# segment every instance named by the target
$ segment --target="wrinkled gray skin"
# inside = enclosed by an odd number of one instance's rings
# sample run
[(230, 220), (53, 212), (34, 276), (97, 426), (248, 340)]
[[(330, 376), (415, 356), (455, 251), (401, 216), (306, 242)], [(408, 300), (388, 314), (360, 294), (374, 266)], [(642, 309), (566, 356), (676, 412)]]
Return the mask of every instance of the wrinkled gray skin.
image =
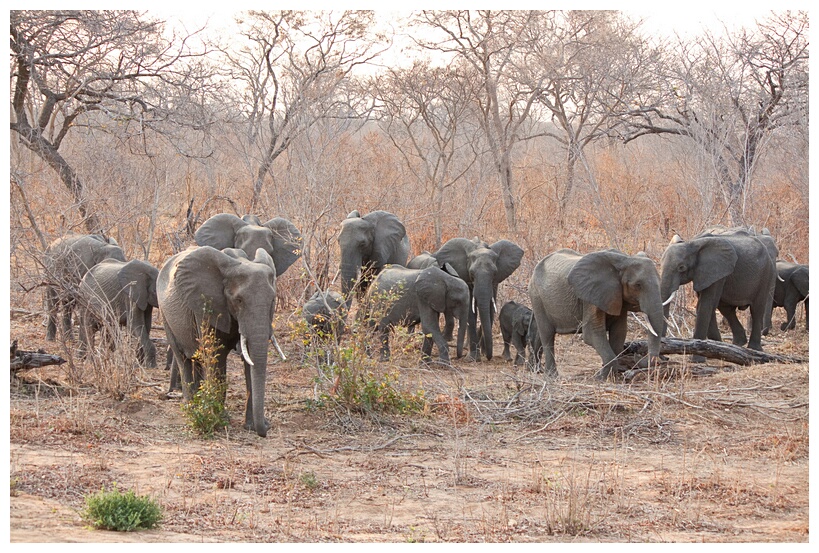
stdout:
[[(763, 228), (761, 232), (755, 231), (754, 227), (727, 227), (720, 225), (714, 225), (701, 233), (696, 237), (734, 235), (751, 236), (764, 245), (772, 261), (776, 263), (779, 252), (774, 239), (767, 228)], [(717, 307), (728, 323), (732, 331), (733, 344), (744, 345), (748, 342), (744, 327), (737, 317), (737, 309), (747, 310), (748, 306), (735, 306), (722, 303)], [(762, 336), (767, 335), (771, 327), (771, 313), (766, 313), (763, 323)], [(714, 336), (719, 335), (715, 311), (708, 329)], [(711, 331), (711, 326), (718, 330)]]
[(244, 342), (242, 349), (247, 395), (244, 427), (264, 438), (269, 427), (264, 417), (264, 405), (268, 343), (272, 335), (272, 325), (276, 304), (276, 271), (273, 260), (263, 249), (257, 250), (253, 261), (205, 246), (190, 248), (169, 258), (160, 270), (157, 283), (158, 299), (168, 340), (180, 369), (184, 400), (189, 400), (198, 389), (204, 376), (202, 367), (192, 359), (197, 349), (203, 319), (207, 318), (209, 328), (214, 330), (218, 348), (217, 357), (218, 377), (225, 381), (227, 356), (234, 347)]
[(809, 331), (809, 302), (808, 298), (809, 292), (809, 266), (780, 260), (776, 262), (778, 277), (776, 281), (773, 303), (773, 307), (785, 307), (787, 319), (779, 327), (783, 331), (795, 328), (795, 316), (797, 305), (800, 301), (804, 301), (805, 317), (805, 329)]
[[(660, 279), (653, 262), (645, 255), (627, 255), (615, 250), (600, 251), (582, 255), (572, 249), (562, 249), (548, 255), (537, 264), (529, 283), (529, 294), (544, 356), (546, 373), (556, 374), (554, 343), (556, 334), (572, 334), (581, 331), (584, 342), (593, 347), (600, 356), (603, 365), (596, 378), (607, 379), (616, 365), (616, 357), (623, 352), (627, 331), (627, 318), (629, 310), (646, 313), (650, 329), (647, 333), (648, 357), (641, 363), (654, 362), (659, 358), (660, 338), (664, 323), (660, 292)], [(540, 352), (536, 347), (533, 366), (540, 370)]]
[(342, 294), (345, 298), (347, 309), (351, 306), (354, 292), (364, 293), (372, 279), (388, 264), (406, 265), (410, 249), (409, 239), (404, 226), (394, 214), (378, 210), (361, 217), (358, 211), (352, 211), (341, 224), (341, 231), (338, 238), (340, 253), (340, 269)]
[[(492, 339), (492, 328), (496, 312), (495, 300), (498, 285), (507, 278), (519, 267), (524, 251), (517, 245), (507, 240), (500, 240), (491, 245), (476, 239), (454, 238), (449, 240), (438, 250), (432, 254), (440, 266), (450, 264), (469, 287), (471, 304), (468, 327), (469, 339), (469, 360), (480, 360), (480, 355), (478, 351), (479, 341), (483, 344), (481, 350), (485, 354), (487, 359), (491, 360), (493, 354)], [(449, 337), (453, 334), (449, 322), (444, 334)], [(482, 330), (480, 340), (476, 329), (479, 320)]]
[[(499, 324), (504, 344), (502, 356), (506, 361), (512, 361), (510, 346), (514, 346), (516, 350), (514, 361), (514, 366), (524, 365), (527, 345), (534, 346), (531, 339), (538, 334), (531, 308), (513, 301), (508, 301), (501, 309), (499, 313)], [(532, 352), (537, 351), (532, 348)]]
[[(751, 321), (751, 335), (747, 343), (750, 349), (762, 351), (761, 339), (764, 322), (770, 320), (776, 276), (775, 262), (771, 257), (765, 242), (747, 233), (738, 232), (730, 234), (717, 235), (707, 234), (685, 242), (676, 234), (663, 254), (661, 262), (662, 272), (661, 292), (665, 307), (665, 317), (669, 314), (671, 296), (682, 285), (692, 282), (694, 290), (698, 297), (693, 339), (703, 339), (722, 340), (715, 318), (715, 311), (718, 307), (731, 326), (734, 345), (745, 345), (746, 338), (744, 329), (736, 317), (735, 309), (750, 307)], [(692, 356), (694, 362), (704, 362), (703, 356)]]
[(277, 277), (281, 277), (290, 266), (301, 256), (302, 246), (302, 237), (297, 228), (287, 219), (276, 217), (262, 224), (260, 219), (254, 215), (245, 215), (242, 219), (230, 213), (222, 213), (210, 217), (196, 232), (194, 236), (196, 243), (200, 246), (210, 246), (219, 250), (234, 248), (243, 250), (249, 259), (254, 259), (257, 249), (263, 249), (272, 257)]
[[(151, 368), (156, 367), (156, 348), (150, 338), (153, 308), (158, 307), (156, 284), (159, 270), (148, 263), (140, 260), (125, 262), (111, 259), (107, 259), (91, 268), (82, 280), (79, 288), (81, 301), (80, 322), (80, 356), (84, 358), (88, 349), (94, 345), (94, 334), (100, 330), (107, 334), (111, 325), (125, 326), (131, 334), (138, 340), (137, 357), (143, 365)], [(107, 336), (111, 346), (115, 346), (111, 336)]]
[(389, 341), (389, 331), (394, 325), (412, 326), (420, 323), (424, 334), (422, 349), (424, 361), (430, 358), (433, 343), (437, 346), (441, 363), (450, 364), (450, 357), (447, 344), (439, 325), (440, 314), (459, 320), (459, 329), (456, 345), (456, 358), (462, 358), (465, 333), (469, 311), (469, 291), (467, 285), (460, 279), (435, 266), (424, 269), (409, 269), (399, 266), (388, 266), (374, 279), (367, 296), (367, 307), (359, 312), (364, 316), (378, 316), (383, 309), (383, 299), (393, 301), (386, 312), (378, 321), (374, 321), (381, 336), (381, 360), (388, 360), (390, 356)]
[(329, 290), (324, 292), (318, 291), (304, 304), (302, 311), (303, 316), (311, 333), (321, 336), (331, 338), (338, 342), (345, 329), (347, 311), (342, 295), (334, 291)]
[(46, 339), (52, 341), (56, 338), (58, 313), (62, 310), (62, 336), (67, 339), (71, 339), (72, 313), (76, 303), (78, 290), (81, 281), (89, 269), (106, 259), (125, 261), (124, 253), (115, 240), (98, 235), (69, 235), (53, 241), (46, 251), (44, 260), (46, 272), (44, 280), (48, 283), (46, 290), (46, 300), (48, 316)]

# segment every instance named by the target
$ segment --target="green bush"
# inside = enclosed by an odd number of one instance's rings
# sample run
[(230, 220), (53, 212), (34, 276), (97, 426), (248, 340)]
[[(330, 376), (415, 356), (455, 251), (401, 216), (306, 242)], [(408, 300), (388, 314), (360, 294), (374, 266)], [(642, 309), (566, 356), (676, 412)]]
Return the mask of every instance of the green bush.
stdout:
[(140, 529), (150, 529), (156, 526), (162, 519), (162, 512), (160, 506), (147, 496), (136, 496), (132, 490), (122, 493), (117, 489), (115, 484), (113, 491), (107, 491), (103, 488), (100, 492), (86, 498), (86, 506), (82, 513), (83, 519), (89, 522), (97, 529), (119, 531), (132, 531)]
[(200, 343), (199, 347), (193, 358), (194, 362), (200, 364), (204, 373), (204, 378), (197, 391), (190, 400), (182, 404), (181, 409), (190, 426), (203, 437), (212, 438), (216, 432), (226, 428), (229, 423), (229, 418), (224, 402), (227, 383), (222, 380), (217, 369), (217, 353), (222, 346), (217, 344), (214, 330), (209, 328), (207, 321), (202, 323)]

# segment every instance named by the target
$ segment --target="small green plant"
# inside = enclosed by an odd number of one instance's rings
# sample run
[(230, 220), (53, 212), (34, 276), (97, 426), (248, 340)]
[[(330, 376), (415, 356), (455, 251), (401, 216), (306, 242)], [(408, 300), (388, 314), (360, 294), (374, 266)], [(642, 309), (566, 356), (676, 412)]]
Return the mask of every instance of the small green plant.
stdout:
[(204, 373), (204, 377), (199, 388), (190, 400), (182, 404), (182, 411), (190, 426), (203, 437), (212, 438), (216, 432), (227, 427), (229, 423), (229, 417), (224, 403), (226, 384), (218, 374), (217, 365), (217, 355), (222, 346), (216, 342), (215, 330), (211, 329), (205, 319), (200, 329), (200, 340), (199, 347), (193, 357), (193, 361), (201, 366)]
[(319, 482), (314, 472), (308, 471), (300, 475), (300, 481), (304, 487), (310, 490), (315, 490), (319, 486)]
[(113, 490), (107, 492), (104, 487), (101, 491), (93, 495), (86, 497), (84, 509), (81, 514), (82, 518), (91, 523), (96, 529), (119, 531), (132, 531), (142, 529), (150, 529), (156, 526), (162, 519), (162, 511), (159, 505), (147, 496), (138, 496), (131, 490), (120, 492), (115, 485)]

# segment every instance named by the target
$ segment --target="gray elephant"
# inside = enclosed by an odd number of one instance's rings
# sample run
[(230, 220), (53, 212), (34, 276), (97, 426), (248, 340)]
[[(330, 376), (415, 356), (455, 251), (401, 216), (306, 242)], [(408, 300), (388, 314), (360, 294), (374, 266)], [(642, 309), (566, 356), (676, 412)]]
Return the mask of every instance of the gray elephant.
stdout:
[(448, 346), (439, 326), (440, 314), (459, 320), (459, 330), (456, 342), (456, 358), (462, 358), (469, 308), (469, 290), (463, 280), (436, 266), (423, 269), (409, 269), (399, 266), (388, 266), (374, 279), (366, 297), (366, 307), (360, 311), (360, 317), (370, 317), (370, 324), (375, 324), (381, 337), (381, 360), (390, 359), (389, 332), (394, 325), (413, 326), (420, 323), (424, 337), (422, 351), (424, 361), (430, 358), (433, 343), (437, 346), (440, 363), (450, 364)]
[(388, 264), (406, 265), (410, 249), (409, 237), (403, 224), (394, 214), (381, 210), (372, 212), (362, 217), (358, 211), (352, 211), (342, 223), (338, 241), (340, 249), (340, 267), (342, 294), (345, 298), (347, 309), (351, 307), (353, 292), (364, 293), (372, 279)]
[(537, 264), (529, 283), (529, 294), (542, 348), (535, 348), (533, 365), (539, 370), (541, 349), (544, 356), (547, 374), (556, 374), (554, 350), (555, 335), (582, 332), (583, 341), (594, 348), (601, 357), (603, 365), (595, 378), (604, 379), (609, 377), (616, 363), (617, 356), (623, 352), (627, 330), (627, 318), (629, 310), (646, 313), (648, 321), (648, 361), (653, 362), (659, 358), (660, 338), (664, 323), (660, 291), (660, 278), (653, 262), (643, 254), (627, 255), (614, 249), (582, 255), (572, 249), (562, 249), (548, 255)]
[[(480, 359), (477, 325), (479, 319), (482, 329), (480, 340), (482, 344), (481, 350), (488, 360), (492, 359), (493, 352), (492, 341), (492, 329), (496, 311), (495, 299), (498, 285), (512, 274), (520, 265), (524, 252), (517, 244), (507, 240), (500, 240), (491, 245), (476, 239), (454, 238), (449, 240), (438, 250), (432, 254), (440, 266), (450, 264), (461, 278), (469, 286), (471, 307), (468, 326), (469, 340), (469, 359), (476, 360)], [(451, 338), (452, 330), (449, 322), (444, 334)]]
[(501, 309), (499, 313), (499, 324), (504, 345), (502, 356), (506, 361), (512, 361), (510, 346), (514, 345), (516, 352), (513, 365), (517, 366), (525, 363), (525, 359), (527, 344), (531, 347), (532, 354), (539, 349), (539, 341), (535, 342), (533, 338), (538, 335), (537, 327), (531, 308), (513, 301), (508, 301)]
[(261, 248), (271, 256), (277, 273), (277, 277), (281, 277), (290, 266), (302, 255), (302, 237), (297, 228), (287, 219), (276, 217), (262, 224), (260, 218), (254, 215), (245, 215), (242, 219), (230, 213), (221, 213), (211, 217), (195, 232), (194, 239), (199, 246), (210, 246), (219, 250), (234, 248), (243, 250), (251, 260), (255, 257), (257, 249)]
[[(766, 249), (771, 260), (776, 263), (779, 253), (778, 248), (769, 230), (765, 228), (758, 232), (754, 227), (726, 227), (722, 225), (714, 225), (701, 233), (696, 237), (715, 236), (734, 236), (739, 235), (752, 237), (761, 243)], [(733, 344), (744, 345), (748, 342), (744, 327), (737, 317), (737, 309), (747, 310), (748, 306), (737, 306), (725, 304), (720, 304), (718, 309), (728, 323), (732, 331)], [(771, 313), (766, 313), (763, 322), (762, 335), (767, 335), (771, 325)], [(717, 330), (711, 331), (712, 336), (720, 336), (715, 312), (712, 316), (709, 331), (712, 327)]]
[(775, 263), (778, 275), (776, 282), (772, 307), (785, 307), (787, 320), (781, 324), (780, 329), (783, 331), (795, 328), (795, 315), (797, 305), (800, 301), (804, 301), (805, 317), (805, 329), (809, 331), (809, 266), (780, 260)]
[[(696, 320), (693, 338), (702, 339), (722, 340), (714, 313), (718, 307), (731, 326), (735, 345), (746, 345), (746, 332), (736, 317), (736, 308), (750, 307), (751, 321), (751, 335), (747, 343), (750, 349), (762, 351), (761, 338), (765, 321), (770, 320), (776, 277), (775, 263), (764, 241), (746, 232), (735, 232), (728, 234), (705, 234), (686, 241), (675, 235), (663, 254), (661, 262), (662, 272), (661, 292), (665, 307), (665, 315), (668, 316), (671, 301), (679, 286), (692, 282), (694, 291), (697, 295)], [(694, 362), (704, 362), (703, 356), (693, 356)]]
[(407, 264), (407, 268), (416, 269), (422, 269), (437, 265), (437, 261), (430, 252), (425, 251), (411, 259)]
[(79, 292), (82, 307), (80, 318), (80, 355), (84, 357), (89, 347), (93, 347), (94, 335), (101, 329), (111, 342), (110, 325), (125, 326), (138, 341), (137, 357), (142, 364), (148, 367), (156, 367), (156, 348), (150, 338), (153, 308), (158, 307), (157, 288), (158, 269), (146, 262), (139, 260), (134, 260), (127, 262), (111, 259), (106, 259), (89, 270), (80, 283)]
[(214, 332), (218, 347), (217, 356), (218, 377), (226, 382), (226, 361), (230, 351), (240, 344), (245, 374), (247, 397), (244, 427), (265, 437), (269, 426), (264, 417), (264, 405), (268, 343), (273, 338), (272, 325), (276, 304), (276, 270), (273, 259), (264, 249), (257, 249), (253, 262), (241, 256), (233, 256), (208, 246), (190, 248), (169, 258), (160, 270), (157, 283), (158, 298), (168, 341), (181, 374), (183, 397), (188, 401), (198, 389), (204, 376), (203, 368), (195, 359), (203, 321)]
[(311, 335), (316, 335), (320, 337), (329, 338), (337, 342), (345, 330), (347, 312), (343, 297), (337, 292), (329, 290), (324, 292), (318, 291), (305, 303), (302, 309), (302, 315), (306, 322)]
[(123, 251), (114, 239), (92, 234), (83, 235), (69, 235), (59, 238), (50, 244), (45, 253), (44, 263), (46, 272), (45, 276), (46, 286), (46, 301), (48, 316), (46, 339), (52, 341), (56, 338), (57, 326), (56, 321), (61, 310), (62, 312), (62, 333), (65, 339), (71, 339), (72, 313), (76, 303), (79, 284), (89, 269), (106, 259), (126, 260)]

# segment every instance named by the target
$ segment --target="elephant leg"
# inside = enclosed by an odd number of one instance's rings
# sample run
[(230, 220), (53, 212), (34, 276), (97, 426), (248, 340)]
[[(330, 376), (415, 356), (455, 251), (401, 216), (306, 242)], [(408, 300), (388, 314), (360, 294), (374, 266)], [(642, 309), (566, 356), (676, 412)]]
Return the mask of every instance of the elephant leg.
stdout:
[(131, 335), (135, 337), (139, 343), (137, 355), (142, 365), (149, 368), (154, 368), (157, 366), (156, 361), (156, 348), (150, 338), (151, 316), (145, 311), (139, 310), (135, 305), (128, 318), (128, 325)]
[(387, 322), (381, 322), (378, 328), (381, 341), (380, 360), (384, 362), (388, 361), (391, 355), (389, 343), (389, 336), (391, 325)]
[(593, 347), (601, 358), (602, 363), (602, 367), (595, 377), (601, 380), (608, 378), (611, 372), (616, 356), (612, 349), (607, 336), (606, 327), (606, 314), (594, 306), (588, 304), (584, 306), (584, 321), (582, 327), (582, 336), (585, 343)]
[(46, 290), (46, 306), (48, 314), (46, 337), (47, 341), (54, 341), (56, 337), (58, 309), (59, 301), (57, 291), (54, 287), (48, 287)]
[(782, 324), (780, 328), (782, 331), (794, 329), (795, 327), (795, 317), (798, 300), (795, 293), (790, 290), (787, 290), (783, 303), (786, 313), (786, 321)]
[(809, 308), (808, 303), (809, 299), (807, 297), (804, 301), (805, 319), (805, 327), (806, 331), (809, 331)]
[(754, 350), (762, 351), (761, 339), (762, 335), (762, 330), (765, 323), (765, 314), (766, 302), (763, 300), (753, 304), (752, 303), (750, 308), (751, 320), (751, 329), (750, 336), (747, 347)]
[[(709, 338), (709, 332), (712, 325), (717, 334), (719, 334), (716, 319), (715, 311), (722, 293), (724, 282), (720, 281), (700, 292), (697, 303), (696, 312), (696, 318), (693, 338), (701, 340)], [(692, 355), (691, 358), (694, 363), (702, 363), (706, 361), (706, 357), (699, 355)], [(721, 340), (721, 334), (718, 340)]]
[(722, 341), (722, 337), (716, 315), (716, 310), (711, 316), (710, 321), (706, 335), (707, 339), (717, 341)]
[(420, 302), (419, 311), (422, 330), (424, 334), (424, 340), (423, 351), (426, 358), (430, 358), (433, 341), (437, 347), (440, 362), (446, 364), (450, 364), (450, 358), (447, 341), (441, 331), (439, 324), (440, 314), (434, 310), (429, 306)]
[(479, 361), (480, 357), (479, 358), (478, 348), (479, 344), (478, 342), (477, 319), (477, 313), (470, 310), (468, 324), (469, 352), (466, 360), (473, 361)]
[(79, 344), (77, 349), (78, 355), (81, 359), (86, 359), (89, 348), (89, 341), (91, 337), (89, 332), (91, 323), (90, 316), (86, 310), (84, 310), (79, 317)]
[(69, 341), (73, 341), (73, 311), (75, 303), (72, 298), (62, 303), (62, 331), (64, 340)]
[(723, 305), (718, 308), (720, 312), (728, 322), (732, 332), (732, 342), (734, 345), (743, 346), (747, 343), (747, 338), (745, 330), (738, 318), (737, 313), (737, 308), (733, 306)]
[[(525, 364), (525, 350), (526, 346), (522, 335), (516, 332), (513, 332), (511, 338), (512, 344), (516, 351), (516, 355), (514, 359), (514, 366)], [(503, 357), (508, 361), (512, 359), (509, 355), (509, 347), (508, 342), (505, 341), (505, 350), (506, 356)]]
[(611, 349), (615, 355), (621, 354), (625, 348), (625, 342), (627, 334), (627, 312), (624, 312), (621, 316), (615, 317), (609, 322), (608, 339)]
[(443, 334), (447, 342), (453, 341), (454, 328), (455, 322), (455, 317), (451, 314), (445, 314), (445, 325)]

